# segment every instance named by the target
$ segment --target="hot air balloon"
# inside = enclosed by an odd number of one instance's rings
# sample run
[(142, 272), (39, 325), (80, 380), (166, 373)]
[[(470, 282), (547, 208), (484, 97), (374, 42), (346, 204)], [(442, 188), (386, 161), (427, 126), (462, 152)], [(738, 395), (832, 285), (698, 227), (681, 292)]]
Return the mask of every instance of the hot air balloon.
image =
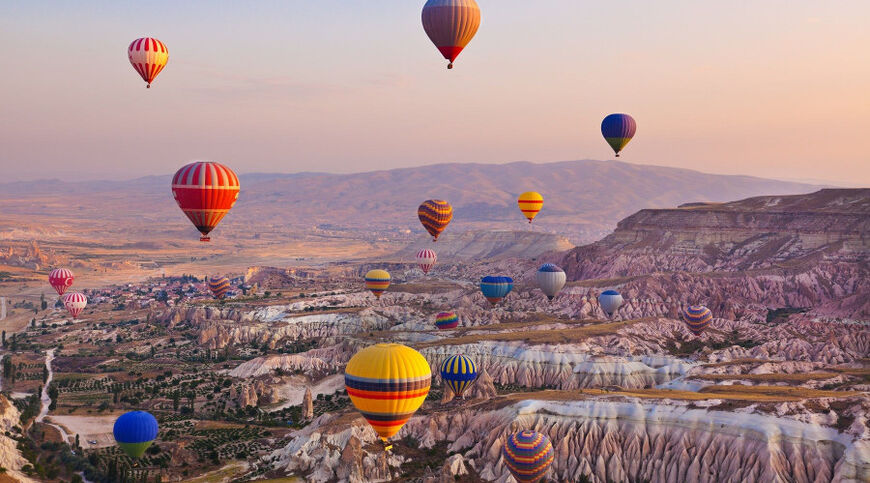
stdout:
[(713, 317), (712, 312), (707, 307), (700, 305), (695, 306), (688, 306), (682, 314), (683, 319), (689, 330), (696, 336), (700, 336), (703, 331), (710, 325)]
[(476, 366), (471, 359), (463, 355), (453, 355), (444, 360), (440, 367), (440, 373), (443, 380), (451, 389), (457, 397), (461, 397), (464, 392), (473, 383), (477, 376)]
[(475, 0), (428, 0), (422, 10), (422, 21), (425, 32), (441, 53), (449, 62), (448, 69), (452, 69), (454, 61), (475, 35), (480, 25), (480, 10)]
[(537, 192), (530, 191), (521, 194), (518, 199), (518, 205), (524, 216), (528, 219), (531, 224), (533, 220), (541, 210), (543, 203), (543, 197)]
[(133, 411), (122, 414), (115, 422), (113, 429), (114, 437), (120, 448), (128, 455), (133, 458), (140, 458), (157, 437), (158, 433), (158, 424), (154, 416), (147, 412), (141, 411)]
[(487, 300), (493, 305), (497, 304), (509, 294), (513, 287), (513, 282), (512, 278), (503, 276), (486, 276), (481, 281), (480, 285), (481, 291)]
[(503, 447), (502, 453), (506, 465), (518, 483), (530, 483), (537, 482), (545, 475), (555, 456), (555, 452), (550, 440), (546, 435), (530, 430), (513, 433), (507, 439)]
[(561, 268), (551, 263), (546, 263), (541, 266), (536, 273), (536, 280), (539, 287), (544, 293), (551, 302), (555, 296), (559, 293), (566, 283), (566, 274)]
[(215, 299), (223, 299), (226, 295), (229, 290), (230, 286), (230, 280), (224, 276), (210, 277), (208, 281), (209, 288), (213, 295)]
[(153, 81), (166, 65), (169, 57), (168, 50), (164, 43), (152, 37), (143, 37), (133, 41), (128, 48), (128, 58), (133, 67), (147, 84), (145, 88), (150, 88)]
[(386, 271), (377, 269), (368, 271), (365, 276), (365, 287), (369, 290), (379, 299), (384, 292), (386, 291), (390, 284), (391, 278), (390, 274)]
[(459, 317), (453, 312), (442, 312), (437, 314), (435, 324), (438, 329), (443, 330), (456, 328), (459, 324)]
[(235, 173), (229, 168), (216, 162), (196, 162), (186, 165), (177, 171), (173, 178), (172, 185), (173, 196), (181, 209), (194, 225), (202, 234), (200, 241), (206, 242), (210, 241), (209, 233), (214, 229), (233, 206), (238, 199), (240, 188), (239, 180)]
[(604, 312), (610, 317), (619, 309), (624, 302), (623, 298), (620, 293), (614, 290), (606, 290), (599, 295), (599, 304)]
[(63, 302), (65, 307), (74, 319), (82, 312), (87, 305), (87, 298), (84, 294), (76, 292), (66, 294), (63, 298)]
[(602, 122), (601, 127), (601, 132), (605, 139), (615, 152), (617, 158), (621, 150), (625, 147), (635, 134), (636, 130), (636, 122), (630, 115), (618, 113), (606, 116)]
[(384, 443), (385, 449), (389, 449), (387, 439), (394, 436), (423, 403), (429, 391), (431, 380), (431, 369), (425, 358), (418, 352), (411, 348), (400, 344), (391, 343), (368, 346), (361, 350), (352, 357), (346, 366), (345, 381), (347, 393), (355, 407), (368, 421)]
[(453, 214), (453, 210), (451, 206), (448, 202), (441, 200), (425, 200), (418, 208), (418, 216), (423, 226), (433, 237), (433, 241), (437, 241), (438, 237), (452, 219)]
[(419, 266), (423, 271), (426, 275), (432, 269), (435, 264), (437, 260), (437, 255), (435, 251), (430, 249), (422, 249), (416, 253), (416, 260)]
[(59, 296), (62, 296), (69, 287), (73, 284), (74, 276), (72, 272), (68, 269), (63, 268), (59, 268), (51, 271), (49, 275), (49, 284), (55, 289)]

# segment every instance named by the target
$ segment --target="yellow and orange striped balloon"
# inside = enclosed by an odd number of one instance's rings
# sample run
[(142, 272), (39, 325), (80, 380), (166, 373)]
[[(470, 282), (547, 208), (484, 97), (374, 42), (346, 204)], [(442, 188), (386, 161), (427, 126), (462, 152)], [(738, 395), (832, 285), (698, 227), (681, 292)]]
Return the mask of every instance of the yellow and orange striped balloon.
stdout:
[(543, 205), (543, 196), (537, 192), (530, 191), (521, 194), (518, 199), (518, 205), (524, 216), (528, 219), (530, 224), (540, 211)]

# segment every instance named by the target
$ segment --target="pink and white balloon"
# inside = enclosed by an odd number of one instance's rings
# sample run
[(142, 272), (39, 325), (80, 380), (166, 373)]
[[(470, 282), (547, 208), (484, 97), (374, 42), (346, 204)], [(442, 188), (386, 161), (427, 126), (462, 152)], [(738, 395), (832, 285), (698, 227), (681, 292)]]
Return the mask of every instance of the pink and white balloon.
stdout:
[(64, 305), (65, 307), (74, 319), (84, 310), (87, 305), (87, 298), (84, 294), (77, 292), (73, 292), (65, 295), (63, 299)]
[(417, 252), (416, 259), (419, 266), (423, 271), (426, 275), (433, 268), (437, 261), (437, 255), (435, 251), (430, 249), (422, 249)]

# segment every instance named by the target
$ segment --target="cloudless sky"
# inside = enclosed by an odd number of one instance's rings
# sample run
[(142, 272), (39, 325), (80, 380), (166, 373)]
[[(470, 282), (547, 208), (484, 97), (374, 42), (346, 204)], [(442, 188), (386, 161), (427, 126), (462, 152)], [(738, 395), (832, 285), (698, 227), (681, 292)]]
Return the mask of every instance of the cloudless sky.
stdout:
[[(716, 2), (691, 0), (677, 1), (480, 0), (482, 27), (451, 72), (423, 31), (419, 17), (424, 0), (133, 1), (3, 1), (0, 31), (5, 60), (0, 70), (0, 181), (49, 178), (86, 179), (123, 179), (152, 174), (170, 174), (191, 159), (212, 159), (226, 163), (240, 173), (314, 171), (349, 172), (447, 162), (557, 161), (575, 159), (608, 159), (613, 155), (599, 133), (600, 120), (610, 112), (630, 112), (638, 121), (638, 132), (621, 159), (628, 162), (683, 167), (708, 172), (829, 181), (854, 186), (870, 183), (870, 1), (764, 0)], [(169, 64), (149, 91), (125, 58), (127, 46), (135, 37), (159, 37), (170, 49)]]

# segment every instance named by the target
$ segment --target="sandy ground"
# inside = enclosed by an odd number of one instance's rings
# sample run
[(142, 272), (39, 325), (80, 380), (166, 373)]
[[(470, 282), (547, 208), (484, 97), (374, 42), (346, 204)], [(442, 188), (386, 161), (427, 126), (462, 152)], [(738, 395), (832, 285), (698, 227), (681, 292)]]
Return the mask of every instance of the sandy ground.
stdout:
[[(73, 441), (77, 433), (80, 438), (80, 443), (83, 448), (99, 448), (113, 446), (115, 443), (112, 431), (117, 415), (86, 416), (64, 415), (50, 415), (48, 420), (63, 427), (70, 436)], [(96, 441), (96, 444), (90, 444), (89, 441)]]
[[(283, 402), (270, 410), (274, 411), (301, 404), (303, 400), (306, 387), (310, 385), (306, 378), (300, 377), (295, 377), (277, 388), (278, 393)], [(316, 399), (318, 394), (333, 394), (344, 387), (344, 374), (336, 374), (327, 377), (319, 381), (311, 387), (312, 397)]]

